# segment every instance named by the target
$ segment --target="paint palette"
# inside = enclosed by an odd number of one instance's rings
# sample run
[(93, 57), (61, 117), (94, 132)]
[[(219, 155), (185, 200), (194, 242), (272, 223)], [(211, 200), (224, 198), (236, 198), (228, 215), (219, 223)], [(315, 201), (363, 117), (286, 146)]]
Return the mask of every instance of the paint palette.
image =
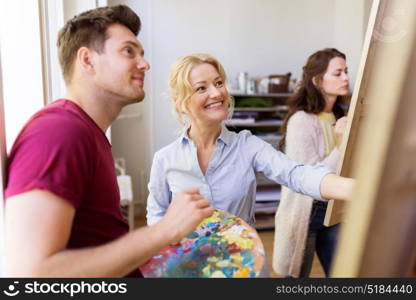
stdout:
[(264, 248), (260, 239), (256, 231), (241, 219), (221, 210), (215, 210), (214, 214), (210, 217), (203, 220), (198, 226), (196, 230), (181, 240), (179, 244), (169, 246), (164, 249), (158, 254), (154, 256), (144, 265), (140, 269), (144, 277), (223, 277), (227, 278), (250, 277), (258, 277), (262, 269), (265, 262)]

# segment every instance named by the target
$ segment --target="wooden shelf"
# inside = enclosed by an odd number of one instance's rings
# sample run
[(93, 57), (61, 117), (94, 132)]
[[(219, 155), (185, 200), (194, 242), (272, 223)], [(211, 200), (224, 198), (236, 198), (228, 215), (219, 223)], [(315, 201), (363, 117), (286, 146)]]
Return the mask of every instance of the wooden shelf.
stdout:
[(256, 230), (265, 230), (274, 229), (275, 221), (275, 219), (274, 214), (258, 214), (260, 215), (256, 215), (256, 219), (255, 224), (254, 226)]
[[(281, 126), (283, 122), (282, 120), (270, 120), (261, 121), (263, 120), (251, 122), (237, 121), (233, 121), (233, 119), (230, 120), (227, 120), (225, 124), (228, 126), (245, 127), (268, 127)], [(234, 119), (237, 120), (239, 119)]]
[(288, 110), (288, 106), (286, 105), (275, 105), (277, 106), (267, 107), (236, 107), (234, 108), (234, 112), (276, 112), (285, 112)]
[(293, 93), (257, 93), (253, 94), (241, 93), (235, 92), (237, 93), (230, 93), (231, 96), (236, 97), (251, 97), (276, 98), (287, 98), (293, 95), (291, 94)]
[(276, 201), (280, 200), (281, 194), (281, 190), (280, 185), (275, 184), (274, 186), (269, 185), (267, 186), (263, 186), (259, 185), (257, 188), (256, 195), (256, 201), (259, 202), (269, 202), (273, 201), (278, 202)]
[[(245, 129), (249, 130), (258, 137), (270, 144), (277, 149), (280, 140), (282, 136), (279, 133), (279, 129), (283, 123), (283, 119), (288, 110), (288, 106), (285, 100), (290, 97), (293, 93), (264, 93), (248, 94), (235, 92), (230, 94), (235, 98), (236, 107), (233, 109), (236, 113), (235, 119), (227, 120), (225, 124), (231, 129), (238, 132)], [(274, 228), (274, 216), (280, 200), (280, 185), (275, 182), (268, 179), (261, 173), (256, 173), (257, 187), (255, 209), (255, 215), (256, 219), (255, 228), (258, 230), (266, 230)], [(247, 99), (245, 98), (263, 98), (262, 101)], [(247, 105), (252, 105), (252, 107), (247, 107)]]

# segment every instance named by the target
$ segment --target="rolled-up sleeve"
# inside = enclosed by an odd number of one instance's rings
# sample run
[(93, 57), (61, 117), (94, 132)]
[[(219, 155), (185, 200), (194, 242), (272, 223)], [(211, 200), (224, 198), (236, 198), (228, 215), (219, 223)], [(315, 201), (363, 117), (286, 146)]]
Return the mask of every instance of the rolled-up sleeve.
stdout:
[(172, 195), (169, 188), (166, 177), (166, 173), (163, 169), (163, 165), (161, 162), (161, 157), (156, 153), (154, 157), (151, 169), (150, 178), (148, 186), (149, 194), (147, 201), (147, 221), (148, 225), (152, 225), (156, 223), (163, 217), (166, 212), (171, 201)]
[(256, 152), (254, 156), (254, 167), (257, 172), (263, 172), (266, 177), (283, 185), (296, 192), (313, 197), (314, 199), (325, 200), (321, 195), (320, 190), (320, 185), (323, 178), (326, 175), (333, 172), (322, 164), (318, 164), (313, 166), (307, 165), (290, 160), (286, 155), (272, 147), (271, 145), (254, 136), (250, 136), (248, 139), (248, 143), (251, 147), (256, 148)]

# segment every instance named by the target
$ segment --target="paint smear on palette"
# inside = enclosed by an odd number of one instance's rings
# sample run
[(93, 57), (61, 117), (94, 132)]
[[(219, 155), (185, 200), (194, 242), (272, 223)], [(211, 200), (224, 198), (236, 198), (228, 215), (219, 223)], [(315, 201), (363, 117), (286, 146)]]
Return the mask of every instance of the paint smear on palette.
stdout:
[(212, 216), (203, 220), (198, 226), (196, 230), (180, 241), (179, 245), (169, 246), (153, 257), (144, 265), (140, 269), (144, 277), (219, 277), (232, 278), (257, 277), (259, 276), (265, 262), (264, 249), (261, 241), (256, 231), (241, 219), (221, 210), (216, 210)]

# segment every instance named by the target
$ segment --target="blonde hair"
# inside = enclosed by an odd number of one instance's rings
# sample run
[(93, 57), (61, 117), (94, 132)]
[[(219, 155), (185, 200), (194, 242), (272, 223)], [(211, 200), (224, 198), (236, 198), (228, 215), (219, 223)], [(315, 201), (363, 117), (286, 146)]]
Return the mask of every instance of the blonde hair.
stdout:
[[(190, 121), (187, 112), (187, 102), (194, 92), (189, 79), (190, 71), (196, 66), (207, 63), (213, 66), (218, 72), (225, 84), (228, 78), (227, 77), (224, 68), (218, 60), (209, 54), (197, 53), (195, 54), (187, 55), (181, 57), (172, 65), (169, 78), (169, 90), (173, 100), (173, 114), (182, 126), (182, 131), (186, 129), (190, 126)], [(228, 118), (231, 118), (234, 107), (234, 99), (229, 95), (229, 110)]]

